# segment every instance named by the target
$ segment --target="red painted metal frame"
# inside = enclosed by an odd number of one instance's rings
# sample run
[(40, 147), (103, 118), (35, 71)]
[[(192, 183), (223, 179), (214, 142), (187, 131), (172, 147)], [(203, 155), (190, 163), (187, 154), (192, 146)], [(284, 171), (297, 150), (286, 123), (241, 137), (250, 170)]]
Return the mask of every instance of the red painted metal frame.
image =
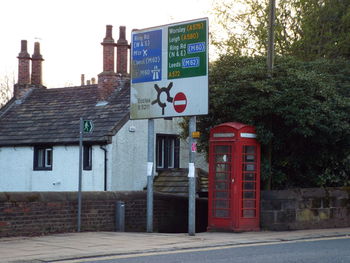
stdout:
[[(260, 223), (260, 145), (255, 138), (250, 138), (252, 134), (255, 134), (255, 127), (239, 123), (232, 122), (219, 125), (210, 130), (209, 159), (209, 182), (208, 205), (208, 230), (225, 230), (238, 232), (245, 231), (258, 231)], [(218, 157), (214, 151), (216, 146), (231, 146), (231, 167), (228, 187), (230, 195), (229, 200), (229, 206), (230, 212), (228, 217), (217, 216), (217, 210), (222, 210), (214, 204), (225, 204), (225, 199), (218, 199), (213, 196), (216, 195), (216, 187), (220, 188), (221, 181), (215, 181), (216, 175), (216, 161)], [(251, 188), (254, 184), (255, 198), (243, 199), (243, 192), (254, 192), (251, 190), (244, 190), (244, 183)], [(246, 171), (247, 178), (251, 178), (255, 176), (255, 181), (251, 179), (244, 180), (243, 164), (254, 165), (249, 168), (255, 171)], [(255, 154), (245, 154), (244, 149), (245, 146), (255, 146)], [(248, 161), (245, 163), (243, 157), (246, 155), (250, 158), (255, 157), (253, 161)], [(254, 207), (244, 208), (243, 203), (244, 199), (246, 205)], [(243, 210), (247, 212), (243, 216)], [(247, 135), (242, 137), (242, 133)]]

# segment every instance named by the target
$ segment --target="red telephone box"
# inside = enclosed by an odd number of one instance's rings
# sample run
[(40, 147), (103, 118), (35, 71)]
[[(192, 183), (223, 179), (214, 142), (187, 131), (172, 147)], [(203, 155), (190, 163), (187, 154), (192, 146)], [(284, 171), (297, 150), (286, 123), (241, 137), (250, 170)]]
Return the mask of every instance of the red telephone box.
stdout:
[(255, 127), (235, 122), (230, 122), (221, 124), (211, 129), (210, 133), (209, 160), (209, 180), (208, 203), (208, 230), (226, 230), (238, 232), (243, 231), (258, 231), (260, 219), (260, 145), (256, 139)]

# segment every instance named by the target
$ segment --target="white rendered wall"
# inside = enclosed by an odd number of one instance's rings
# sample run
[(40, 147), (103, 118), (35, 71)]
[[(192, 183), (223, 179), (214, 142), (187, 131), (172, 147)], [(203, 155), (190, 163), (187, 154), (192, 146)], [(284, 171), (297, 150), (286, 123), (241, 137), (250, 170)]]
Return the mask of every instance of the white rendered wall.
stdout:
[[(109, 162), (108, 177), (108, 190), (119, 191), (143, 190), (146, 185), (147, 179), (146, 175), (147, 161), (147, 120), (138, 120), (136, 121), (130, 120), (118, 131), (117, 135), (113, 137), (112, 144), (109, 148), (109, 152), (108, 159), (112, 162)], [(129, 129), (135, 130), (130, 132)]]
[[(148, 120), (129, 120), (118, 132), (118, 133), (113, 139), (112, 145), (108, 145), (108, 158), (110, 161), (108, 167), (108, 190), (121, 191), (143, 190), (147, 183), (147, 154), (148, 124)], [(180, 134), (181, 130), (178, 123), (182, 118), (173, 118), (173, 120), (155, 119), (155, 137), (157, 133), (168, 134)], [(189, 145), (186, 141), (182, 140), (180, 142), (180, 168), (188, 168)], [(203, 155), (197, 153), (196, 162), (196, 167), (208, 170), (208, 166)]]
[[(34, 147), (0, 147), (0, 191), (78, 191), (79, 161), (79, 146), (53, 146), (53, 165), (51, 170), (34, 171), (33, 168)], [(82, 187), (84, 191), (99, 191), (104, 190), (104, 153), (99, 146), (93, 146), (92, 153), (92, 171), (83, 171)]]

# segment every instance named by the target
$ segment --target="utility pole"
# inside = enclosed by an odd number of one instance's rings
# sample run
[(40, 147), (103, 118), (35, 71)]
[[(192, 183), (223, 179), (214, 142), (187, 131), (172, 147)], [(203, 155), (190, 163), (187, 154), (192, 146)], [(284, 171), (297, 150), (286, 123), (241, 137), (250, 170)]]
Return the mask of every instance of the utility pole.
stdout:
[[(268, 35), (268, 39), (267, 60), (267, 67), (268, 71), (267, 73), (268, 77), (272, 78), (273, 77), (274, 55), (274, 37), (275, 15), (275, 0), (270, 0), (269, 3), (269, 18)], [(272, 179), (272, 171), (271, 167), (272, 163), (272, 143), (271, 139), (268, 145), (267, 150), (267, 151), (269, 167), (269, 172), (268, 187), (269, 191), (271, 189)]]
[(269, 17), (268, 36), (268, 41), (267, 58), (268, 76), (271, 77), (272, 77), (273, 72), (274, 56), (274, 35), (275, 15), (275, 0), (270, 0), (269, 3)]

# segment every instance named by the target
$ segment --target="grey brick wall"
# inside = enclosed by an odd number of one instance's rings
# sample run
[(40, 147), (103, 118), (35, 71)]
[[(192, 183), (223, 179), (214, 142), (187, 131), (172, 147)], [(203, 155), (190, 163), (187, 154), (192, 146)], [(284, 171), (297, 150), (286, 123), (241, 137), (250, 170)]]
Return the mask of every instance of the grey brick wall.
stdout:
[[(39, 235), (51, 233), (72, 232), (76, 231), (77, 227), (77, 193), (71, 192), (36, 192), (32, 193), (24, 192), (14, 192), (12, 193), (0, 193), (0, 237), (13, 236), (26, 236)], [(115, 231), (115, 221), (116, 201), (125, 201), (125, 231), (146, 231), (146, 192), (83, 192), (82, 199), (82, 220), (81, 231)], [(185, 197), (155, 193), (154, 196), (154, 232), (187, 232), (187, 207), (188, 199)], [(202, 215), (207, 213), (207, 201), (202, 199), (197, 199), (197, 214)], [(207, 225), (206, 216), (197, 222), (197, 231), (205, 231)]]

